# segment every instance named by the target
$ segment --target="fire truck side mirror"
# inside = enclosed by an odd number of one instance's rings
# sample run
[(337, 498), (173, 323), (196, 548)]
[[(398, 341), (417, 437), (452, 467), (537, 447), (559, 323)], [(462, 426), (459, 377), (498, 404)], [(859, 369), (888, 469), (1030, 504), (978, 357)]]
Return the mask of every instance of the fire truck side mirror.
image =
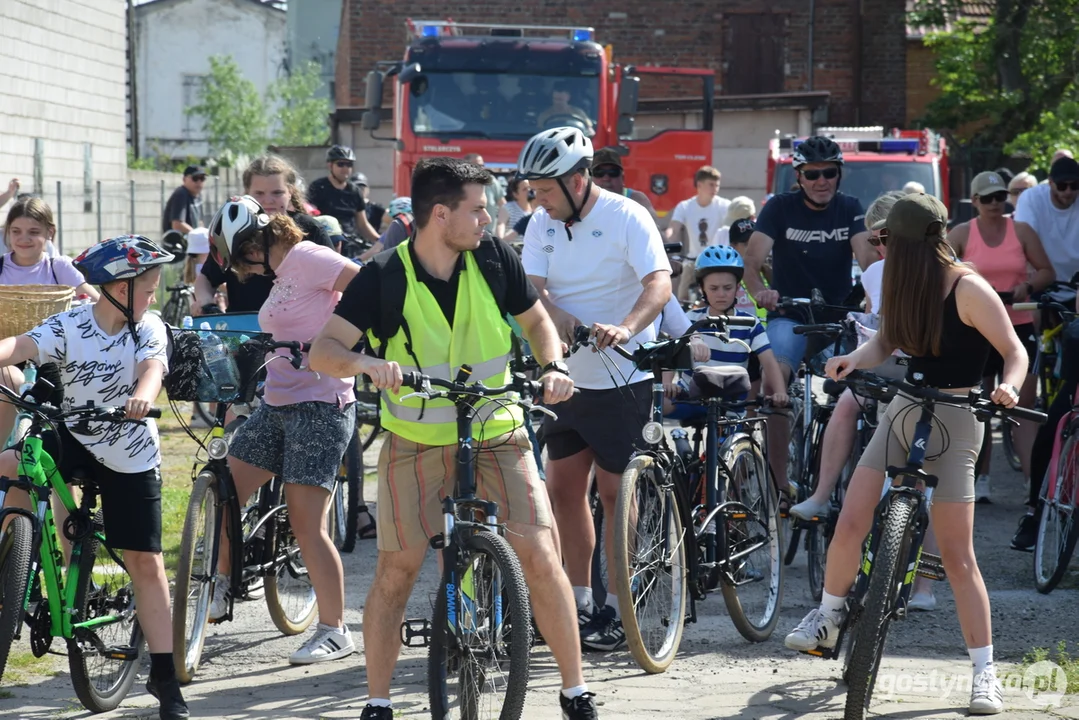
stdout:
[(638, 109), (639, 93), (639, 77), (623, 76), (619, 89), (617, 131), (619, 137), (632, 137), (634, 130), (634, 117)]
[(398, 75), (399, 82), (405, 84), (410, 83), (422, 73), (421, 66), (417, 63), (411, 63), (403, 68)]
[(383, 86), (384, 76), (379, 70), (372, 70), (367, 74), (365, 95), (366, 109), (362, 119), (362, 126), (365, 130), (372, 131), (377, 130), (381, 123), (381, 109), (383, 93)]

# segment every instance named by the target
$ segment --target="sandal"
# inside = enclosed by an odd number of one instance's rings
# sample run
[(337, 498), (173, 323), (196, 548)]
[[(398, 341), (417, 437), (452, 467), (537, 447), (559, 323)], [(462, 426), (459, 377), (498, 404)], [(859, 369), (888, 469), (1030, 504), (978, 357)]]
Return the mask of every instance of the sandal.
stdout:
[(359, 525), (361, 516), (366, 515), (370, 521), (366, 524), (358, 526), (357, 537), (360, 539), (377, 539), (377, 526), (375, 518), (368, 508), (366, 503), (357, 507), (357, 524)]

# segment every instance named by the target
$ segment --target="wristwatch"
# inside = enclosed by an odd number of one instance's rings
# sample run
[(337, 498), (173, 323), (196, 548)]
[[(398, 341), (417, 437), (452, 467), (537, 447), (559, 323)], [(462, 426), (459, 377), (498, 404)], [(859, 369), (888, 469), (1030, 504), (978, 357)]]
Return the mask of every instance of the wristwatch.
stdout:
[(569, 369), (565, 362), (560, 360), (556, 360), (549, 363), (542, 368), (541, 374), (545, 374), (551, 371), (559, 372), (567, 376), (570, 375)]

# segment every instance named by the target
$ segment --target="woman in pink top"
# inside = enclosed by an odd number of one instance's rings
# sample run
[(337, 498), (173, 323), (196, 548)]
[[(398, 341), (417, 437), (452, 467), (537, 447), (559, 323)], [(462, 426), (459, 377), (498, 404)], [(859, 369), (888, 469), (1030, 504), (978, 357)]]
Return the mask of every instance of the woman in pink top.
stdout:
[[(1031, 365), (1036, 357), (1036, 335), (1031, 312), (1013, 310), (1008, 303), (1026, 302), (1031, 294), (1042, 290), (1055, 280), (1055, 273), (1036, 232), (1029, 225), (1005, 216), (1005, 203), (1008, 197), (1007, 187), (1001, 177), (993, 172), (983, 172), (974, 177), (971, 187), (971, 201), (978, 213), (975, 218), (952, 229), (947, 238), (958, 256), (972, 265), (1002, 295), (1016, 333), (1026, 348)], [(992, 433), (986, 432), (979, 460), (975, 491), (977, 502), (990, 502), (989, 471), (991, 453)], [(1036, 429), (1034, 423), (1022, 422), (1014, 431), (1016, 448), (1021, 460), (1024, 476), (1029, 479), (1030, 453)], [(995, 387), (995, 377), (1002, 371), (1003, 361), (999, 354), (991, 350), (984, 374), (986, 387)], [(1037, 379), (1029, 373), (1020, 391), (1019, 406), (1033, 407)]]
[[(238, 431), (231, 442), (229, 465), (239, 498), (244, 502), (274, 475), (283, 480), (291, 527), (298, 541), (319, 604), (318, 630), (290, 659), (291, 664), (308, 664), (343, 658), (356, 650), (343, 617), (343, 573), (340, 558), (327, 532), (326, 515), (340, 462), (355, 427), (353, 381), (293, 368), (286, 358), (269, 361), (263, 402)], [(252, 275), (273, 274), (274, 284), (258, 315), (261, 329), (272, 334), (275, 340), (311, 342), (331, 315), (344, 289), (359, 270), (359, 266), (330, 249), (305, 240), (303, 232), (286, 213), (271, 216), (250, 196), (229, 199), (211, 222), (212, 251), (221, 268), (231, 268), (242, 282)], [(227, 543), (223, 546), (210, 619), (220, 618), (226, 611), (229, 569)]]

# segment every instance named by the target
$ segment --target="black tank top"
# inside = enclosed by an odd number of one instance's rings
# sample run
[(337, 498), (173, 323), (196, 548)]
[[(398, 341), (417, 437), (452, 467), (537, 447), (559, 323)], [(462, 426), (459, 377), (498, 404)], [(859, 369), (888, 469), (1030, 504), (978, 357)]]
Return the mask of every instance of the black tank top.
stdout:
[(980, 384), (991, 345), (987, 339), (975, 328), (964, 323), (957, 312), (956, 287), (962, 276), (956, 280), (944, 302), (940, 349), (940, 356), (930, 355), (910, 358), (906, 379), (912, 383), (916, 373), (922, 373), (925, 386), (943, 389), (973, 387)]

